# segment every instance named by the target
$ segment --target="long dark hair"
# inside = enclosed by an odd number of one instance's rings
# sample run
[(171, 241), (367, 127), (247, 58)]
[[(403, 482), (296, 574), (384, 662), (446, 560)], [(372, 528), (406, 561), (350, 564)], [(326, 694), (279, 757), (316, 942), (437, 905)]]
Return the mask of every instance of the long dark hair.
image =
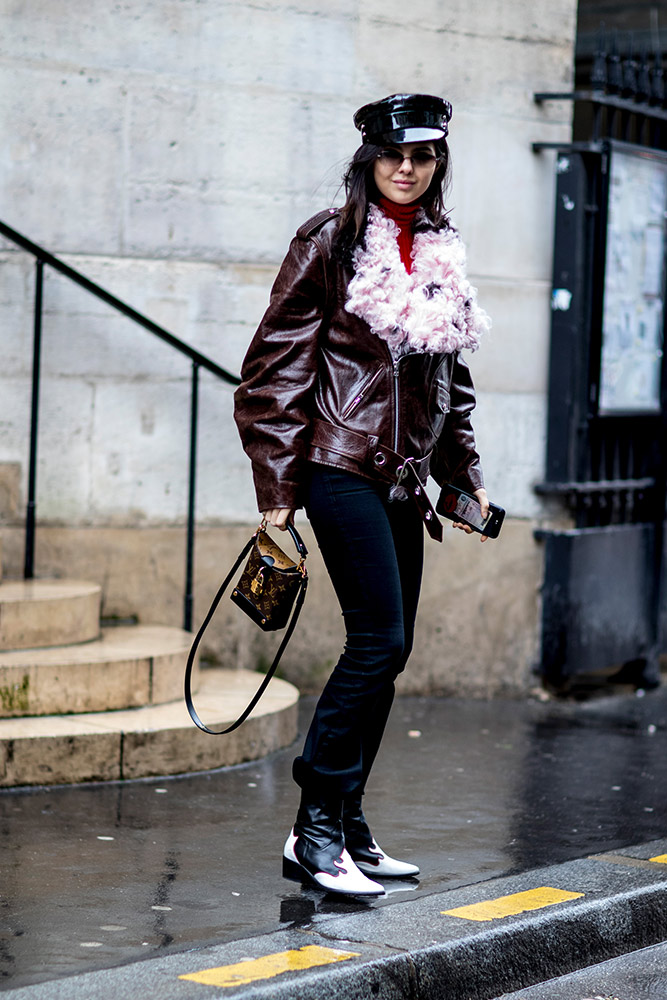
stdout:
[[(376, 202), (380, 196), (374, 181), (374, 165), (383, 146), (366, 143), (358, 147), (342, 178), (347, 200), (340, 213), (336, 241), (337, 251), (345, 258), (349, 259), (355, 246), (362, 242), (366, 226), (369, 202)], [(438, 160), (434, 174), (428, 189), (421, 198), (420, 203), (430, 223), (439, 229), (448, 223), (444, 202), (451, 180), (451, 158), (446, 138), (433, 141)]]

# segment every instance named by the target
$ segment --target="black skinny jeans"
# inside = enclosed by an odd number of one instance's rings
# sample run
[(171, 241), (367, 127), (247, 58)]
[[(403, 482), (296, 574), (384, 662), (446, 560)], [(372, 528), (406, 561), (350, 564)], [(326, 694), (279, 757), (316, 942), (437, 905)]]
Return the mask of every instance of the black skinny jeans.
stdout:
[(388, 486), (339, 469), (311, 464), (305, 507), (340, 604), (346, 627), (345, 648), (319, 699), (301, 756), (294, 761), (294, 778), (301, 787), (320, 796), (347, 797), (362, 793), (381, 741), (394, 696), (394, 681), (405, 665), (412, 647), (423, 564), (423, 525), (414, 504), (408, 500), (388, 502)]

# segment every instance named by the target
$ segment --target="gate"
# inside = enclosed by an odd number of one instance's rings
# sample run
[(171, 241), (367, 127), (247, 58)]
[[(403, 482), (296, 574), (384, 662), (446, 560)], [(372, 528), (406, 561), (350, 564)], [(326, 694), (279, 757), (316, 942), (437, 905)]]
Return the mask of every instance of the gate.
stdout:
[(540, 494), (555, 498), (573, 526), (536, 532), (545, 547), (542, 623), (541, 671), (546, 686), (559, 691), (614, 680), (651, 688), (660, 682), (659, 656), (666, 649), (667, 615), (661, 594), (665, 560), (666, 367), (664, 358), (665, 266), (667, 243), (667, 116), (661, 54), (637, 61), (630, 55), (622, 60), (614, 47), (607, 52), (602, 33), (588, 90), (534, 96), (536, 101), (564, 100), (575, 101), (575, 132), (586, 137), (565, 145), (535, 142), (534, 150), (556, 149), (556, 194), (546, 469), (546, 481), (535, 487)]

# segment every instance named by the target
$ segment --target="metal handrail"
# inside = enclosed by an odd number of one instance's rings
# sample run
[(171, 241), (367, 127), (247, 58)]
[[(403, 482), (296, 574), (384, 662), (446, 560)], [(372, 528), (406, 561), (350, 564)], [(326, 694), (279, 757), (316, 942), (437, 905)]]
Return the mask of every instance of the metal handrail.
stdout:
[(46, 250), (0, 220), (0, 234), (34, 257), (36, 266), (33, 339), (33, 355), (28, 486), (24, 564), (24, 577), (31, 580), (34, 575), (34, 563), (36, 516), (37, 449), (38, 440), (44, 265), (48, 266), (83, 288), (192, 361), (189, 450), (189, 475), (184, 606), (184, 628), (189, 631), (192, 626), (196, 480), (199, 391), (199, 370), (204, 369), (230, 385), (240, 385), (240, 378), (226, 370), (158, 324), (154, 322)]
[(609, 94), (602, 90), (594, 90), (590, 89), (561, 92), (537, 92), (533, 94), (534, 101), (539, 104), (551, 101), (562, 101), (585, 102), (635, 114), (658, 121), (667, 121), (667, 110), (649, 103), (648, 101), (641, 102), (636, 99), (624, 98), (615, 94)]

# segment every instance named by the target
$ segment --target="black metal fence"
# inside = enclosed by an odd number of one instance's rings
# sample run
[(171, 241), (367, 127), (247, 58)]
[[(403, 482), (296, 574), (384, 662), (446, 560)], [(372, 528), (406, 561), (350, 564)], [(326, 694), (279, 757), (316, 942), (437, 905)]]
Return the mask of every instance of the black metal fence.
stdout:
[[(653, 686), (659, 679), (658, 659), (667, 637), (661, 626), (667, 450), (667, 379), (664, 308), (656, 353), (656, 392), (650, 404), (604, 406), (605, 367), (607, 271), (609, 260), (611, 204), (615, 163), (642, 162), (664, 172), (667, 147), (667, 103), (661, 50), (635, 52), (631, 40), (600, 28), (587, 84), (569, 92), (535, 93), (535, 102), (568, 101), (574, 104), (572, 142), (534, 142), (533, 151), (556, 149), (556, 191), (546, 475), (536, 492), (562, 500), (573, 518), (573, 529), (545, 529), (536, 533), (545, 543), (541, 668), (544, 678), (557, 689), (566, 690), (575, 677), (624, 677), (641, 686)], [(665, 303), (665, 258), (662, 250), (653, 297)], [(655, 227), (664, 243), (664, 211), (662, 225)]]
[(657, 43), (650, 54), (645, 46), (637, 53), (631, 36), (600, 26), (590, 69), (589, 87), (568, 92), (536, 92), (535, 102), (570, 101), (574, 103), (573, 141), (569, 143), (533, 143), (534, 152), (555, 148), (567, 159), (568, 170), (557, 175), (554, 289), (564, 284), (572, 293), (571, 308), (564, 312), (554, 309), (550, 377), (550, 409), (546, 482), (537, 487), (538, 493), (559, 495), (566, 501), (578, 527), (657, 521), (664, 513), (665, 414), (612, 417), (598, 413), (602, 314), (610, 156), (620, 143), (636, 151), (667, 151), (667, 97), (662, 53)]
[[(667, 149), (667, 97), (662, 52), (656, 47), (650, 55), (645, 47), (637, 54), (630, 33), (624, 36), (623, 53), (620, 49), (618, 31), (607, 32), (602, 25), (599, 30), (596, 49), (591, 65), (588, 86), (565, 92), (536, 92), (533, 99), (539, 104), (555, 100), (574, 102), (573, 140), (594, 143), (602, 139), (613, 139), (659, 149)], [(538, 143), (532, 145), (536, 151), (547, 148), (561, 148), (562, 144)]]

